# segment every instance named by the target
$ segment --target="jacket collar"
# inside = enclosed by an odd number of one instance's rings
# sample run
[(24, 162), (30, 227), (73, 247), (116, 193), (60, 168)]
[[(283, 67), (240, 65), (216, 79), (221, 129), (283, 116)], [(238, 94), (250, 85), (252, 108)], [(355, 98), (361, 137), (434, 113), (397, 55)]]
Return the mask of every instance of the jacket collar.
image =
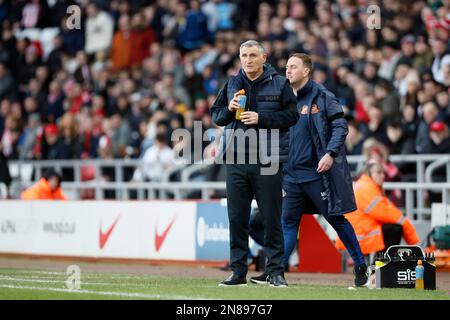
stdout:
[(313, 86), (313, 83), (311, 79), (304, 85), (304, 86), (297, 91), (297, 97), (300, 99), (307, 95), (309, 93), (310, 93)]
[[(273, 76), (278, 74), (276, 71), (269, 63), (265, 63), (263, 66), (263, 72), (258, 78), (251, 82), (256, 83), (257, 83), (272, 79)], [(238, 76), (241, 78), (246, 80), (246, 81), (250, 82), (250, 81), (242, 68), (239, 71)]]

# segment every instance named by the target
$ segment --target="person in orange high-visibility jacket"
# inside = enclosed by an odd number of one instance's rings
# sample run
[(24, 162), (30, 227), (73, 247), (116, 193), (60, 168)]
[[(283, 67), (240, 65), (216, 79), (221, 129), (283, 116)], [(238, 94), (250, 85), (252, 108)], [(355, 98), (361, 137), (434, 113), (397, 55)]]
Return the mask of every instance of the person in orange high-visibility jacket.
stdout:
[[(382, 187), (384, 180), (384, 169), (379, 163), (373, 162), (368, 165), (365, 173), (356, 182), (354, 186), (357, 210), (345, 215), (352, 225), (357, 236), (362, 251), (364, 255), (386, 250), (390, 245), (399, 245), (402, 237), (410, 245), (418, 244), (420, 240), (413, 225), (409, 219), (403, 216), (402, 211), (397, 208), (385, 195)], [(344, 250), (345, 248), (341, 240), (337, 237), (336, 242), (336, 247), (340, 250)]]
[(61, 176), (55, 171), (51, 169), (43, 175), (43, 177), (36, 183), (22, 192), (21, 195), (21, 200), (67, 200), (67, 197), (64, 195), (60, 186), (61, 180)]

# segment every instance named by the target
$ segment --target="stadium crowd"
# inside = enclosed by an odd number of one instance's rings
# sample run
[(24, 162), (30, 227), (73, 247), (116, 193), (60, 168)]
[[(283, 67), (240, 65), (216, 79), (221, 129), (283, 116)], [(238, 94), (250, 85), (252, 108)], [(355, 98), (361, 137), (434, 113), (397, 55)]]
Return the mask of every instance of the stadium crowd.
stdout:
[[(202, 121), (203, 127), (214, 138), (218, 129), (212, 124), (209, 109), (226, 78), (239, 70), (239, 44), (248, 39), (262, 41), (268, 53), (268, 62), (284, 75), (284, 66), (291, 52), (306, 52), (312, 56), (314, 64), (313, 79), (332, 91), (344, 107), (349, 126), (346, 148), (349, 155), (363, 155), (383, 159), (388, 180), (406, 180), (415, 169), (395, 166), (388, 161), (388, 154), (450, 153), (450, 147), (450, 54), (449, 45), (450, 23), (450, 0), (412, 0), (373, 1), (359, 0), (313, 1), (291, 0), (271, 1), (183, 0), (44, 1), (0, 0), (0, 151), (4, 160), (115, 158), (144, 158), (152, 171), (127, 174), (127, 179), (144, 180), (157, 180), (162, 169), (176, 164), (178, 151), (189, 141), (171, 142), (171, 133), (180, 127), (192, 131), (195, 120)], [(24, 36), (24, 31), (35, 28), (39, 30), (56, 29), (56, 36), (45, 46), (42, 39)], [(374, 15), (366, 9), (373, 4), (380, 6), (380, 28), (368, 28), (368, 22)], [(66, 12), (69, 5), (77, 5), (81, 10), (80, 28), (73, 28), (77, 18)], [(213, 168), (208, 178), (217, 179), (218, 170)]]

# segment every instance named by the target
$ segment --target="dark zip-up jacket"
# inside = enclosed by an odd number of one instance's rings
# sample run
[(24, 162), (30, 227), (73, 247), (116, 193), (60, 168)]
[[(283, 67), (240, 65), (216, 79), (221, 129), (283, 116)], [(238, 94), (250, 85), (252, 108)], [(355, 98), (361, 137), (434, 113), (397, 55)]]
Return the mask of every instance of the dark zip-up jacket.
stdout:
[[(233, 135), (229, 133), (237, 129), (241, 129), (245, 131), (250, 128), (261, 129), (268, 129), (267, 138), (267, 147), (269, 151), (273, 143), (278, 144), (280, 161), (282, 162), (287, 160), (289, 141), (289, 128), (297, 122), (299, 116), (296, 111), (296, 99), (286, 78), (278, 74), (269, 64), (265, 64), (263, 74), (257, 79), (251, 82), (247, 77), (242, 68), (237, 75), (230, 77), (219, 93), (211, 109), (212, 119), (216, 125), (225, 127), (221, 141), (221, 147), (219, 156), (225, 159), (226, 153), (233, 141)], [(235, 93), (241, 89), (245, 89), (247, 97), (246, 110), (257, 112), (259, 118), (257, 126), (246, 126), (240, 121), (235, 119), (235, 112), (230, 112), (228, 108), (229, 103), (233, 98)], [(271, 141), (270, 129), (279, 129), (279, 141)], [(248, 146), (243, 150), (238, 150), (235, 147), (235, 153), (249, 153)]]
[[(303, 108), (307, 107), (309, 125), (310, 125), (313, 144), (319, 160), (329, 151), (335, 157), (331, 169), (321, 175), (326, 189), (328, 201), (328, 211), (330, 215), (338, 215), (350, 212), (356, 210), (356, 206), (349, 166), (346, 158), (345, 147), (345, 140), (348, 133), (348, 127), (344, 115), (342, 107), (339, 103), (334, 94), (316, 82), (310, 80), (304, 87), (308, 86), (309, 92), (297, 100), (297, 112), (301, 113)], [(283, 173), (293, 179), (298, 178), (295, 168), (295, 161), (298, 157), (295, 146), (300, 123), (290, 128), (290, 140), (289, 157), (287, 162), (283, 169)]]

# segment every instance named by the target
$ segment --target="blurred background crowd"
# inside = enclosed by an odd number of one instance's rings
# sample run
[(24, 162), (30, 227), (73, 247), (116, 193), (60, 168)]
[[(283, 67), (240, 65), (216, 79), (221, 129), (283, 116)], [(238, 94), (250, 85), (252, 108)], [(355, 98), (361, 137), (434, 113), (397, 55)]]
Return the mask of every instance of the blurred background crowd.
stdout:
[[(239, 46), (244, 40), (255, 39), (263, 43), (268, 53), (268, 60), (282, 75), (289, 53), (305, 52), (311, 55), (314, 63), (313, 79), (333, 92), (344, 107), (349, 125), (346, 147), (349, 155), (363, 155), (383, 161), (388, 181), (408, 181), (415, 172), (415, 168), (392, 165), (388, 160), (389, 154), (450, 153), (450, 107), (449, 96), (450, 74), (450, 0), (403, 0), (381, 1), (351, 0), (283, 0), (279, 1), (175, 0), (116, 0), (110, 1), (0, 0), (0, 153), (3, 160), (88, 159), (144, 158), (149, 169), (128, 173), (125, 179), (141, 181), (158, 180), (162, 170), (176, 164), (182, 147), (191, 141), (171, 142), (171, 134), (177, 127), (193, 131), (194, 121), (202, 121), (204, 131), (213, 139), (219, 133), (211, 120), (209, 109), (228, 76), (239, 71)], [(380, 7), (380, 28), (368, 28), (367, 19), (373, 19), (372, 13), (367, 11), (369, 4)], [(77, 5), (81, 10), (80, 28), (76, 28), (77, 17), (66, 12), (70, 5)], [(212, 168), (208, 179), (220, 179), (217, 168)], [(213, 155), (215, 150), (206, 141), (203, 146)], [(70, 174), (62, 179), (71, 180)]]

